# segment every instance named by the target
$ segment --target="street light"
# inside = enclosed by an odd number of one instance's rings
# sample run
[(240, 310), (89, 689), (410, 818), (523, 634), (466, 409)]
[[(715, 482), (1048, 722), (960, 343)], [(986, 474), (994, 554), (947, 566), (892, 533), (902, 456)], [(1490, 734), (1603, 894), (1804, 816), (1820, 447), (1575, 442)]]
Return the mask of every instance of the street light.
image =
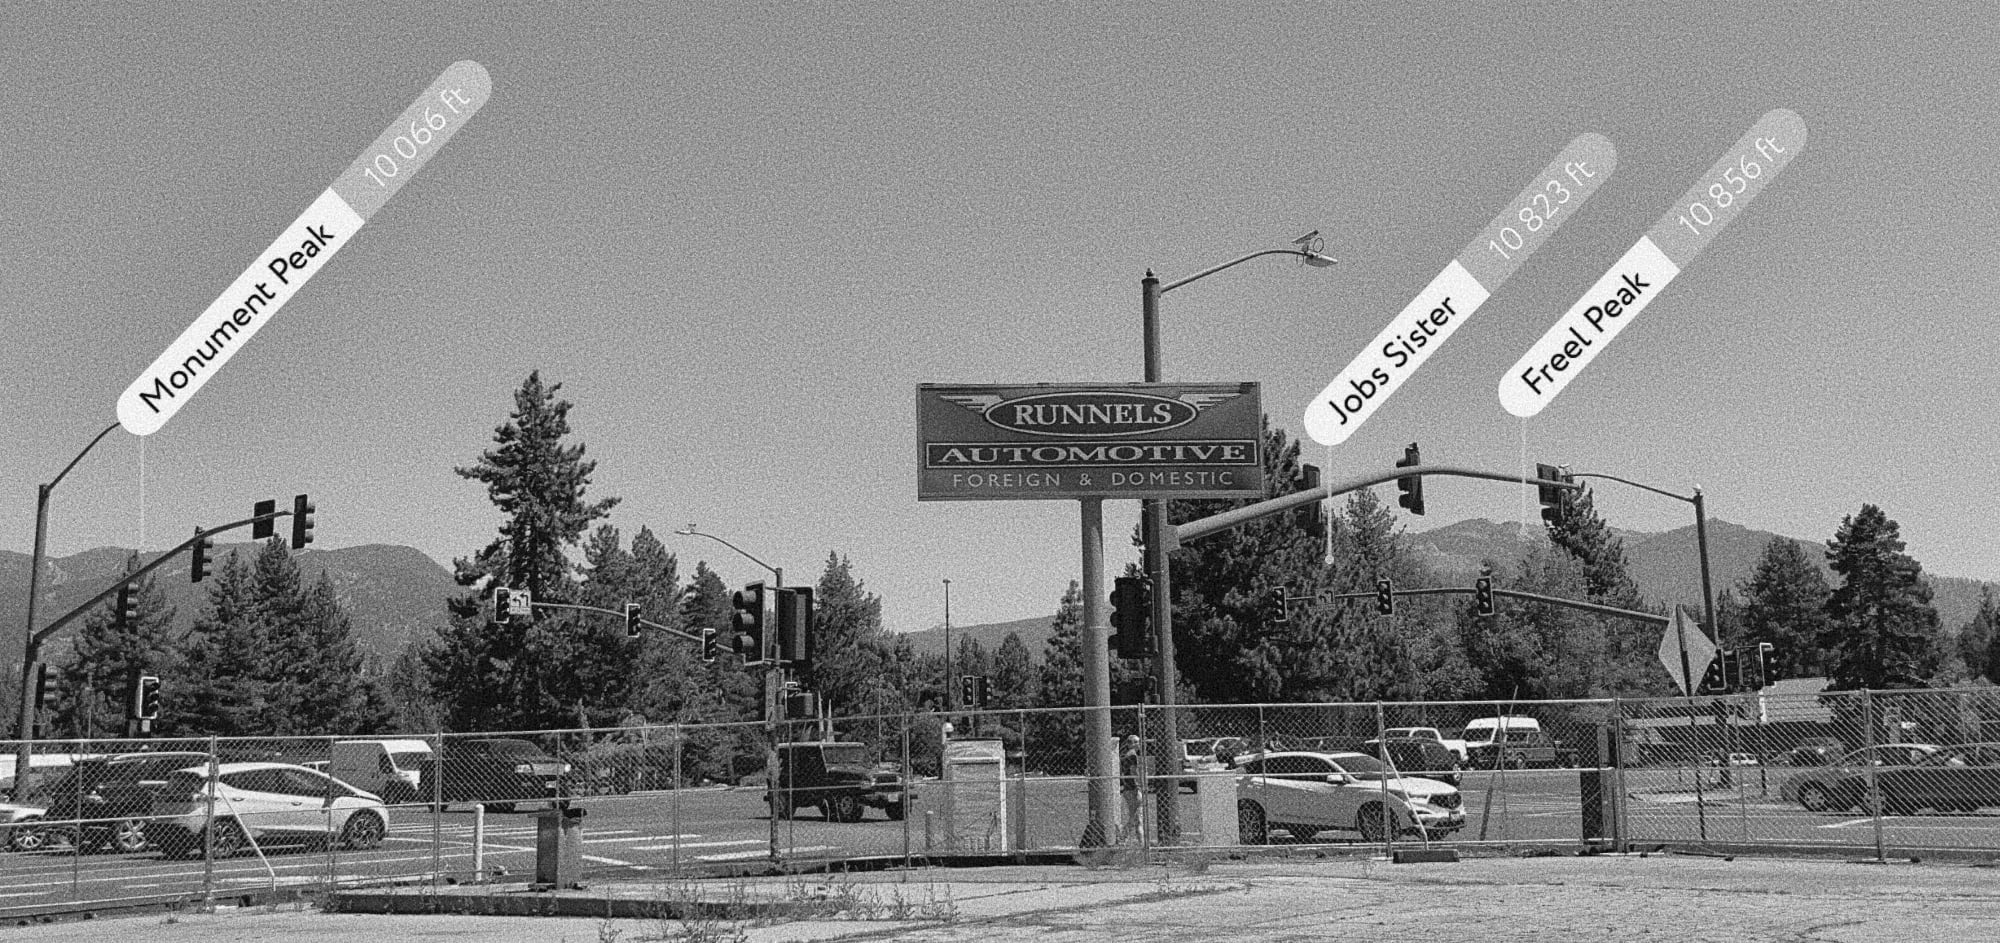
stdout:
[(38, 613), (39, 580), (45, 553), (48, 504), (53, 490), (70, 471), (111, 431), (121, 426), (115, 421), (102, 430), (49, 482), (38, 486), (34, 540), (28, 584), (21, 693), (17, 735), (18, 745), (14, 797), (15, 802), (23, 802), (31, 789), (32, 768), (30, 763), (36, 707), (34, 684), (39, 647), (35, 632)]
[[(1171, 609), (1172, 591), (1166, 550), (1167, 500), (1150, 498), (1142, 503), (1143, 571), (1152, 581), (1153, 628), (1156, 654), (1152, 666), (1162, 722), (1158, 774), (1169, 777), (1178, 775), (1181, 750), (1175, 706), (1178, 701)], [(1292, 241), (1294, 248), (1265, 249), (1247, 254), (1164, 285), (1150, 269), (1141, 282), (1144, 361), (1144, 382), (1161, 382), (1161, 343), (1159, 321), (1160, 298), (1167, 292), (1242, 263), (1266, 255), (1292, 255), (1309, 265), (1322, 268), (1335, 265), (1337, 260), (1322, 253), (1323, 240), (1316, 229)], [(1177, 840), (1178, 831), (1177, 797), (1170, 791), (1160, 794), (1158, 818), (1162, 841)]]

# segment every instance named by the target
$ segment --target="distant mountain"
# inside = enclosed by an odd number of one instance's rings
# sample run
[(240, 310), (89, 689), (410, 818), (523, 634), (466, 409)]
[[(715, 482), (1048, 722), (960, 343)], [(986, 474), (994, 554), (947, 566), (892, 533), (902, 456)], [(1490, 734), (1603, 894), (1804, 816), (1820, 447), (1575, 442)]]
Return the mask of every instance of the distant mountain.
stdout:
[[(1629, 570), (1646, 601), (1661, 603), (1679, 602), (1698, 608), (1701, 599), (1699, 556), (1695, 526), (1691, 525), (1659, 534), (1613, 530), (1623, 540)], [(1516, 561), (1523, 555), (1522, 525), (1474, 519), (1419, 533), (1404, 535), (1416, 552), (1441, 574), (1454, 581), (1471, 582), (1483, 560)], [(1711, 518), (1707, 523), (1712, 586), (1716, 593), (1734, 588), (1752, 574), (1768, 543), (1778, 535)], [(1977, 612), (1983, 580), (1927, 575), (1933, 587), (1933, 603), (1946, 630), (1954, 632)], [(1834, 586), (1839, 582), (1825, 562), (1825, 542), (1788, 538), (1801, 547)], [(1540, 526), (1535, 524), (1528, 532), (1539, 540)]]
[[(462, 591), (446, 568), (414, 548), (376, 544), (330, 550), (309, 549), (297, 555), (304, 580), (315, 581), (326, 572), (351, 618), (358, 647), (385, 660), (394, 659), (409, 640), (448, 623), (444, 598)], [(52, 560), (44, 576), (44, 598), (38, 615), (43, 624), (89, 599), (120, 574), (131, 551), (107, 546)], [(0, 653), (11, 653), (15, 664), (21, 651), (29, 559), (26, 554), (0, 551)], [(176, 625), (185, 629), (206, 605), (206, 584), (190, 583), (188, 559), (184, 554), (153, 572), (157, 585), (164, 589), (176, 610)], [(236, 551), (249, 558), (259, 551), (256, 543), (215, 546), (217, 561)], [(65, 649), (59, 642), (51, 642), (51, 654)], [(160, 554), (148, 553), (141, 558), (148, 563)]]
[[(1054, 613), (1008, 622), (951, 627), (951, 646), (956, 649), (967, 638), (974, 638), (989, 652), (996, 651), (1010, 632), (1017, 632), (1033, 658), (1040, 660), (1048, 640), (1052, 636)], [(939, 654), (945, 650), (944, 628), (939, 626), (905, 634), (918, 654)]]

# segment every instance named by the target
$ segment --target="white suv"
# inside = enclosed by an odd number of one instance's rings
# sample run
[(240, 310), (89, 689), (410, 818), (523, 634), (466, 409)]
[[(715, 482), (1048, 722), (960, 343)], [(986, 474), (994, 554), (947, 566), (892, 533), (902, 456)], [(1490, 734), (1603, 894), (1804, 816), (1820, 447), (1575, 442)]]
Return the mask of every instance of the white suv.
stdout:
[(312, 769), (288, 764), (261, 762), (222, 763), (216, 770), (217, 781), (209, 779), (206, 767), (186, 768), (170, 775), (154, 806), (154, 818), (146, 825), (148, 836), (170, 856), (201, 856), (206, 849), (218, 858), (233, 856), (250, 841), (288, 843), (338, 840), (343, 847), (368, 850), (380, 846), (387, 831), (387, 811), (381, 799)]
[(1284, 829), (1300, 842), (1323, 830), (1352, 830), (1369, 842), (1382, 842), (1386, 835), (1418, 834), (1435, 839), (1465, 826), (1461, 795), (1455, 787), (1432, 779), (1393, 776), (1380, 761), (1360, 753), (1279, 752), (1241, 758), (1237, 768), (1246, 775), (1240, 788), (1238, 810), (1241, 839), (1245, 844), (1266, 844), (1271, 830)]

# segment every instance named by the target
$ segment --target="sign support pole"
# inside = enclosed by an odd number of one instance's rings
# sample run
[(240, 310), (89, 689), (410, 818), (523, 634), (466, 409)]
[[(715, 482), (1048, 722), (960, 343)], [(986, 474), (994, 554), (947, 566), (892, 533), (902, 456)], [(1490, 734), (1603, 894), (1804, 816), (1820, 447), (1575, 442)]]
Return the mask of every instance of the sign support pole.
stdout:
[(1080, 631), (1083, 703), (1086, 708), (1085, 740), (1088, 805), (1088, 823), (1078, 845), (1086, 849), (1106, 846), (1112, 833), (1107, 829), (1117, 807), (1116, 758), (1111, 726), (1108, 638), (1109, 627), (1104, 604), (1102, 498), (1088, 497), (1079, 500), (1081, 516), (1083, 623)]

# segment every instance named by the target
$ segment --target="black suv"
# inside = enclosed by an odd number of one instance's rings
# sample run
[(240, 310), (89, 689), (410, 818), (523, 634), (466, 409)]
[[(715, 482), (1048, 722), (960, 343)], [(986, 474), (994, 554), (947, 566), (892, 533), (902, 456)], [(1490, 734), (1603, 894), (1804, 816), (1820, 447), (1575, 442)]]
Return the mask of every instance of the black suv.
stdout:
[(1437, 741), (1425, 738), (1393, 737), (1385, 740), (1371, 739), (1362, 744), (1361, 752), (1389, 763), (1402, 775), (1428, 778), (1456, 786), (1462, 782), (1462, 765), (1453, 751)]
[(80, 851), (138, 852), (148, 847), (145, 829), (153, 810), (153, 804), (172, 772), (209, 764), (209, 754), (198, 752), (160, 752), (123, 754), (81, 760), (36, 794), (35, 804), (47, 808), (37, 827), (40, 848), (64, 843)]
[(441, 808), (456, 803), (477, 803), (494, 812), (513, 812), (520, 801), (562, 803), (562, 783), (571, 765), (552, 757), (530, 741), (510, 738), (445, 740), (442, 774), (437, 759), (423, 761), (419, 768), (418, 802), (436, 802)]
[(890, 820), (901, 820), (905, 814), (904, 786), (900, 772), (892, 764), (870, 764), (865, 744), (848, 742), (799, 742), (779, 745), (778, 787), (766, 795), (776, 816), (787, 819), (800, 807), (819, 807), (829, 822), (859, 822), (865, 807), (882, 808)]

